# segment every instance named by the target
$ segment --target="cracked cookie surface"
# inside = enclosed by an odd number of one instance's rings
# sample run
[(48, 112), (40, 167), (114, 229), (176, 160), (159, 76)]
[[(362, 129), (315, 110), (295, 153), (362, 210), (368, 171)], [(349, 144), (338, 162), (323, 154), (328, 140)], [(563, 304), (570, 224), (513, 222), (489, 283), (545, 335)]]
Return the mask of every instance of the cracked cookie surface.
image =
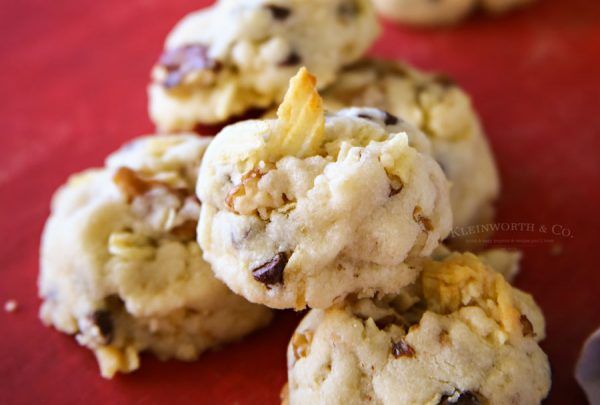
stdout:
[[(400, 117), (423, 131), (431, 142), (432, 154), (441, 166), (451, 183), (451, 200), (454, 227), (459, 228), (492, 221), (494, 211), (493, 204), (499, 193), (500, 183), (493, 156), (475, 111), (467, 94), (445, 76), (421, 72), (402, 63), (372, 59), (366, 59), (343, 70), (334, 84), (322, 93), (326, 109), (335, 110), (350, 106), (366, 106), (379, 108)], [(468, 248), (474, 249), (473, 242)]]
[(447, 182), (440, 167), (428, 153), (429, 142), (417, 129), (382, 111), (374, 109), (349, 109), (325, 116), (312, 76), (302, 68), (291, 81), (291, 86), (275, 120), (245, 121), (225, 128), (208, 148), (200, 171), (197, 192), (203, 202), (198, 233), (198, 240), (216, 275), (233, 290), (251, 301), (277, 308), (327, 307), (352, 293), (370, 297), (377, 292), (391, 292), (414, 281), (417, 274), (415, 269), (404, 263), (405, 259), (429, 255), (451, 228), (451, 215)]
[(39, 314), (43, 322), (69, 334), (74, 334), (79, 343), (95, 352), (103, 376), (109, 378), (117, 372), (128, 372), (139, 368), (139, 352), (149, 350), (162, 359), (172, 358), (192, 360), (205, 350), (239, 338), (255, 329), (267, 324), (271, 316), (271, 310), (250, 303), (233, 293), (222, 283), (215, 278), (196, 241), (196, 226), (201, 206), (194, 193), (198, 167), (210, 139), (192, 135), (143, 137), (131, 142), (109, 157), (104, 168), (88, 170), (73, 176), (58, 190), (53, 199), (51, 212), (42, 237), (39, 289), (43, 303)]
[(192, 130), (199, 124), (223, 123), (250, 110), (267, 108), (280, 101), (289, 80), (300, 66), (306, 66), (318, 77), (320, 87), (331, 83), (339, 69), (361, 57), (377, 36), (379, 28), (373, 7), (369, 0), (253, 0), (249, 1), (221, 0), (211, 7), (188, 15), (174, 29), (167, 38), (164, 53), (153, 69), (149, 93), (151, 118), (162, 131)]
[(396, 294), (373, 299), (359, 299), (325, 310), (311, 310), (297, 328), (288, 347), (288, 385), (282, 395), (289, 404), (325, 403), (330, 404), (448, 404), (452, 403), (485, 404), (539, 404), (550, 389), (550, 372), (548, 359), (537, 343), (545, 337), (543, 314), (529, 295), (510, 286), (501, 275), (488, 267), (474, 255), (454, 253), (440, 261), (425, 258), (420, 264), (422, 272), (416, 283)]

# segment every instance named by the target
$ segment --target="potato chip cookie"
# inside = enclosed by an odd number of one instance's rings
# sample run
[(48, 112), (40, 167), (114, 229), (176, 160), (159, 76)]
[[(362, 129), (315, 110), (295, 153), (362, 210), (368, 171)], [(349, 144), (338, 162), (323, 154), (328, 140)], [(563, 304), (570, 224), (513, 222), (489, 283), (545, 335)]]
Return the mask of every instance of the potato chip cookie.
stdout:
[(332, 83), (339, 68), (360, 58), (378, 34), (379, 26), (370, 0), (252, 0), (248, 1), (220, 0), (213, 7), (190, 14), (179, 23), (167, 38), (164, 52), (152, 71), (152, 82), (149, 87), (150, 114), (157, 127), (164, 131), (193, 130), (197, 124), (210, 124), (221, 123), (254, 109), (263, 109), (281, 101), (289, 80), (301, 66), (307, 66), (318, 78), (321, 86)]
[(326, 108), (335, 110), (349, 106), (367, 106), (380, 108), (402, 118), (422, 130), (430, 140), (434, 158), (438, 161), (451, 183), (451, 201), (454, 223), (456, 228), (492, 221), (494, 211), (493, 204), (499, 193), (500, 183), (493, 156), (476, 114), (467, 95), (447, 77), (423, 73), (397, 62), (367, 59), (343, 70), (336, 82), (322, 93)]
[(312, 75), (302, 68), (294, 78), (279, 110), (277, 119), (246, 121), (225, 128), (208, 148), (200, 172), (197, 190), (202, 206), (198, 236), (206, 260), (210, 262), (217, 276), (233, 290), (251, 301), (277, 308), (327, 307), (352, 293), (369, 297), (378, 292), (391, 292), (414, 281), (418, 271), (402, 262), (407, 258), (428, 255), (449, 232), (451, 225), (448, 184), (440, 167), (423, 149), (429, 147), (426, 138), (415, 129), (391, 115), (375, 109), (350, 109), (326, 116)]
[(455, 253), (441, 261), (426, 259), (420, 265), (422, 271), (416, 283), (396, 294), (375, 299), (361, 299), (325, 310), (311, 310), (297, 328), (288, 347), (288, 388), (282, 394), (290, 405), (319, 403), (336, 404), (538, 404), (548, 393), (550, 386), (550, 370), (547, 357), (537, 343), (545, 337), (543, 315), (531, 296), (510, 286), (501, 275), (485, 265), (475, 255)]
[(54, 196), (51, 215), (47, 222), (42, 239), (39, 287), (43, 302), (40, 313), (43, 322), (63, 332), (76, 335), (78, 342), (94, 351), (104, 377), (110, 378), (117, 372), (131, 372), (139, 367), (139, 352), (147, 350), (164, 359), (193, 360), (204, 350), (238, 338), (268, 323), (272, 314), (269, 309), (253, 304), (234, 294), (222, 283), (215, 278), (196, 241), (196, 226), (201, 206), (194, 193), (198, 167), (210, 139), (191, 135), (176, 136), (156, 136), (137, 139), (109, 157), (105, 168), (88, 170), (73, 176)]
[(511, 9), (520, 7), (533, 2), (535, 0), (424, 0), (374, 0), (374, 3), (380, 14), (394, 21), (405, 24), (423, 26), (434, 26), (454, 24), (465, 18), (475, 10), (480, 9), (490, 14), (500, 14), (506, 12)]

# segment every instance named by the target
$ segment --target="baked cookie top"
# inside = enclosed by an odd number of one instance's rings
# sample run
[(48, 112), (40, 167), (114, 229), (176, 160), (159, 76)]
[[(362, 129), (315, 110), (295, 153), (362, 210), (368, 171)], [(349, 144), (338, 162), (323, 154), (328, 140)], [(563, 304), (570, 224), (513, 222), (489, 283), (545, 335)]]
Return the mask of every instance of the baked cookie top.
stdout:
[(323, 91), (323, 97), (326, 108), (332, 110), (353, 106), (363, 106), (376, 107), (402, 118), (425, 133), (430, 141), (433, 155), (452, 184), (451, 191), (451, 202), (455, 227), (459, 228), (492, 220), (494, 211), (493, 204), (499, 194), (500, 184), (494, 159), (476, 113), (467, 94), (449, 78), (439, 74), (425, 73), (398, 62), (373, 59), (365, 59), (342, 70), (336, 82)]
[(289, 80), (300, 66), (307, 66), (318, 78), (321, 87), (333, 81), (338, 70), (362, 56), (380, 31), (372, 4), (367, 0), (221, 0), (211, 7), (188, 15), (174, 29), (167, 38), (164, 52), (153, 69), (150, 90), (150, 107), (151, 115), (158, 127), (164, 130), (189, 130), (199, 123), (207, 124), (224, 122), (251, 109), (265, 108), (281, 100)]
[(226, 127), (209, 146), (200, 171), (197, 192), (203, 203), (198, 238), (207, 259), (215, 272), (231, 289), (250, 300), (276, 308), (327, 307), (352, 293), (371, 297), (376, 292), (391, 292), (414, 281), (417, 271), (404, 263), (405, 259), (428, 255), (449, 232), (451, 221), (447, 182), (438, 164), (425, 152), (429, 147), (427, 140), (418, 130), (387, 113), (373, 109), (350, 109), (326, 115), (313, 78), (304, 68), (292, 80), (276, 119), (247, 121)]
[(490, 404), (539, 403), (547, 395), (550, 385), (550, 371), (547, 358), (537, 343), (545, 336), (543, 314), (530, 296), (510, 286), (501, 275), (488, 267), (474, 255), (454, 253), (442, 261), (426, 259), (419, 264), (422, 272), (415, 284), (396, 294), (373, 299), (358, 299), (327, 310), (312, 310), (299, 325), (288, 346), (288, 392), (290, 404), (328, 403), (421, 404)]
[(40, 314), (43, 321), (66, 333), (76, 334), (79, 342), (96, 352), (103, 376), (110, 377), (117, 371), (128, 372), (139, 367), (138, 351), (151, 350), (162, 358), (174, 357), (190, 361), (207, 348), (235, 339), (268, 322), (270, 311), (233, 294), (226, 286), (215, 278), (196, 241), (196, 228), (201, 206), (194, 191), (200, 161), (211, 138), (192, 135), (144, 137), (131, 142), (109, 157), (104, 168), (88, 170), (71, 177), (53, 198), (51, 214), (46, 224), (42, 240), (39, 288), (43, 303)]

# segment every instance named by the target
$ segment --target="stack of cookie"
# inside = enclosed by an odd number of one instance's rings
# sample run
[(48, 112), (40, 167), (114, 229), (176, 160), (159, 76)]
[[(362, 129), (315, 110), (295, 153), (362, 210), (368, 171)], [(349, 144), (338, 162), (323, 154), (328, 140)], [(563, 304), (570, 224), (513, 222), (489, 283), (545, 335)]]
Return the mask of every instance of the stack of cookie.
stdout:
[[(187, 16), (168, 37), (165, 50), (151, 73), (150, 114), (161, 134), (136, 139), (108, 158), (105, 167), (75, 175), (56, 193), (43, 237), (40, 282), (42, 320), (69, 334), (96, 353), (104, 377), (139, 368), (139, 352), (149, 350), (161, 358), (195, 359), (205, 350), (238, 338), (269, 323), (273, 309), (311, 309), (292, 337), (288, 349), (288, 385), (281, 398), (292, 403), (540, 403), (551, 386), (548, 360), (537, 343), (544, 338), (544, 318), (531, 297), (509, 285), (520, 255), (500, 250), (471, 253), (452, 252), (466, 247), (468, 241), (449, 237), (453, 226), (467, 226), (491, 220), (499, 183), (492, 155), (468, 96), (446, 77), (423, 73), (398, 62), (365, 59), (364, 54), (380, 32), (372, 5), (366, 0), (221, 0), (210, 8)], [(213, 138), (193, 133), (202, 127), (230, 122)], [(240, 120), (249, 114), (261, 119)]]

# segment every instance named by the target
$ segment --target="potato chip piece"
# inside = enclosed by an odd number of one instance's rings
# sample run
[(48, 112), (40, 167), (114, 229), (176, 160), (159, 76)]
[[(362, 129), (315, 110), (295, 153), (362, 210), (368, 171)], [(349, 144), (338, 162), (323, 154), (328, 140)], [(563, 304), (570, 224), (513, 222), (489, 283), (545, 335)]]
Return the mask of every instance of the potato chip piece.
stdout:
[(279, 156), (291, 155), (302, 158), (318, 154), (322, 145), (324, 136), (324, 124), (325, 120), (322, 100), (316, 89), (316, 78), (307, 71), (303, 66), (299, 71), (290, 81), (290, 85), (282, 103), (277, 111), (278, 121), (278, 128), (268, 141), (269, 146), (273, 154)]

